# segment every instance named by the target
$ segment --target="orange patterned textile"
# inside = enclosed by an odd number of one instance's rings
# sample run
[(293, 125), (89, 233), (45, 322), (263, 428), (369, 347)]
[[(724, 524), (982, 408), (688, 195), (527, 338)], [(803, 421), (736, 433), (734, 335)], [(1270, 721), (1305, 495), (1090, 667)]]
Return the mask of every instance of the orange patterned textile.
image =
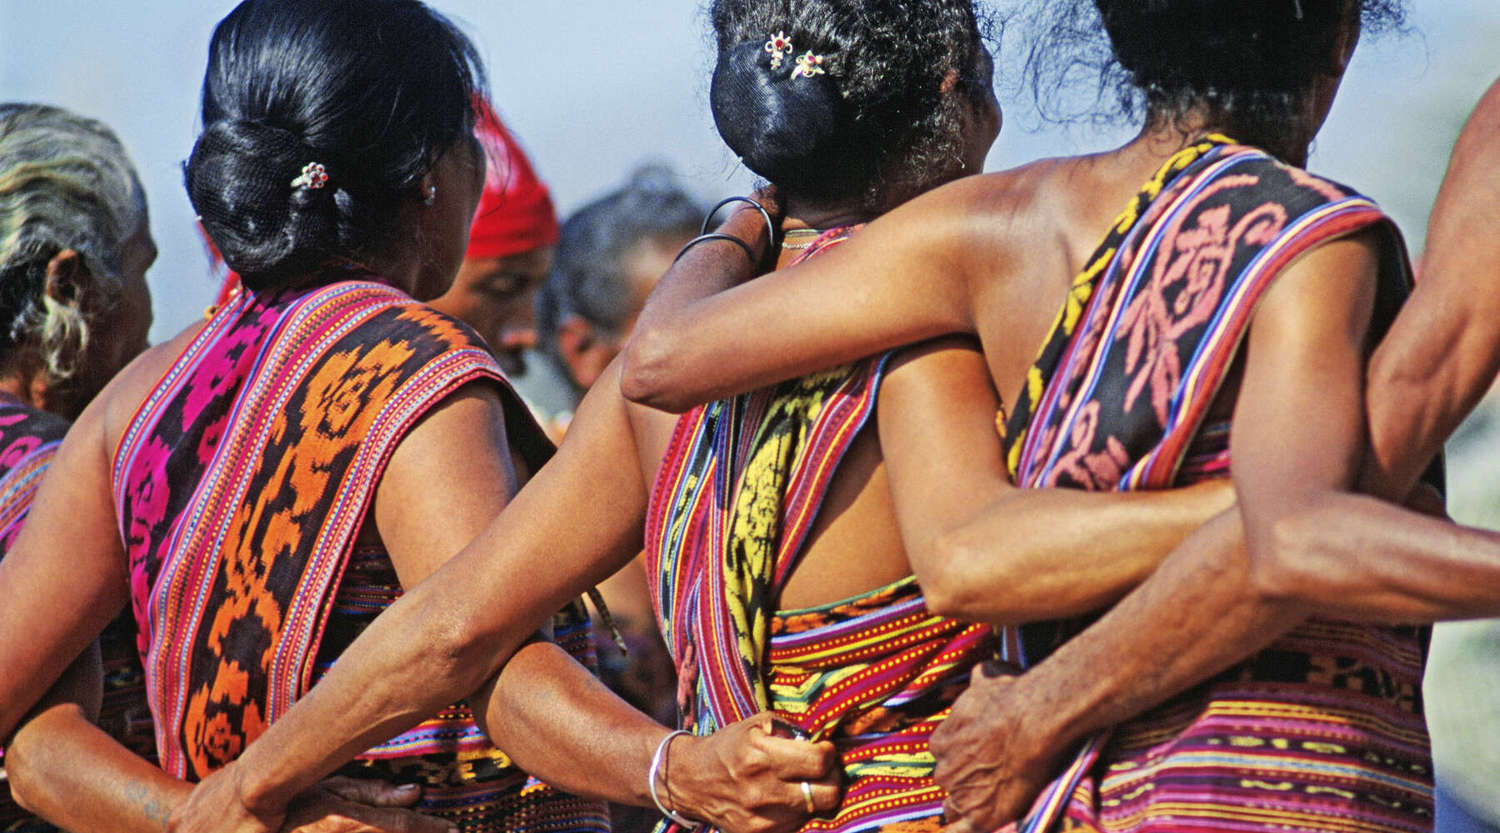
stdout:
[[(509, 436), (534, 470), (552, 449), (502, 377), (486, 347), (467, 327), (374, 280), (348, 280), (316, 288), (240, 294), (215, 313), (142, 404), (115, 453), (113, 483), (162, 764), (170, 773), (196, 781), (233, 760), (308, 689), (332, 646), (346, 645), (360, 626), (344, 608), (369, 598), (369, 575), (389, 559), (366, 553), (352, 573), (349, 562), (385, 465), (404, 434), (429, 410), (466, 383), (493, 384), (506, 404)], [(422, 809), (455, 822), (463, 831), (608, 829), (603, 808), (531, 782), (479, 734), (466, 707), (459, 703), (436, 718), (444, 730), (426, 724), (371, 751), (365, 774), (415, 778), (424, 786)], [(375, 613), (394, 595), (376, 599)]]

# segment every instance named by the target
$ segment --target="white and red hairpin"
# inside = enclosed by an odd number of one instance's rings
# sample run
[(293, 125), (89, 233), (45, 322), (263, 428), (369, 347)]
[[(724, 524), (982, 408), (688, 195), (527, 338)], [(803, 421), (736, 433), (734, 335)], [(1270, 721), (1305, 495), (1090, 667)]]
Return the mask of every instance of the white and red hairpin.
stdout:
[(771, 57), (770, 69), (780, 69), (785, 56), (791, 53), (795, 49), (791, 40), (783, 31), (779, 31), (766, 42), (764, 49)]
[(291, 188), (305, 187), (314, 190), (324, 188), (328, 180), (325, 166), (320, 163), (310, 162), (303, 167), (299, 176), (293, 179), (290, 183)]
[(815, 54), (810, 50), (796, 58), (795, 63), (796, 65), (791, 74), (791, 78), (810, 78), (816, 75), (821, 75), (827, 73), (822, 67), (825, 57)]

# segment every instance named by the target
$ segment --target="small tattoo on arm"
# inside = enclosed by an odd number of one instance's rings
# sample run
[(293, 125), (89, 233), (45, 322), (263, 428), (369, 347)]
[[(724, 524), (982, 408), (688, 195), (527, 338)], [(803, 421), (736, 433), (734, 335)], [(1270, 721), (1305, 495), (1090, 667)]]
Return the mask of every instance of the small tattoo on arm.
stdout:
[(123, 789), (123, 794), (127, 803), (139, 807), (144, 817), (149, 821), (165, 824), (171, 813), (171, 808), (162, 803), (156, 795), (145, 785), (139, 782), (131, 781)]

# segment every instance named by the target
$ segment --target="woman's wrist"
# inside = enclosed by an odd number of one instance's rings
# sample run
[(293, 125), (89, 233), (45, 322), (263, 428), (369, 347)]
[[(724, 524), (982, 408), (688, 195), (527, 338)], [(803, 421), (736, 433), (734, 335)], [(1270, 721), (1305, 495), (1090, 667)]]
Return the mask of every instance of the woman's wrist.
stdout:
[[(1017, 722), (1028, 726), (1027, 735), (1055, 750), (1067, 748), (1131, 716), (1115, 709), (1121, 683), (1138, 675), (1114, 674), (1094, 675), (1085, 685), (1078, 684), (1077, 666), (1068, 653), (1060, 656), (1056, 654), (1016, 678), (1006, 705), (1018, 712)], [(1049, 753), (1038, 748), (1026, 751), (1039, 759)]]
[[(682, 753), (691, 754), (695, 737), (682, 729), (665, 734), (657, 745), (647, 772), (648, 790), (657, 809), (667, 818), (681, 826), (691, 828), (700, 827), (702, 817), (691, 797), (692, 791), (682, 774), (693, 771), (694, 767), (686, 763)], [(674, 751), (678, 753), (674, 760)]]
[(729, 212), (724, 222), (715, 229), (716, 233), (730, 235), (745, 243), (748, 254), (752, 255), (752, 270), (757, 274), (773, 264), (777, 237), (782, 218), (780, 205), (772, 191), (764, 189), (746, 197), (731, 197), (720, 203), (705, 221), (704, 231), (708, 230), (711, 221), (721, 208), (728, 208)]
[(772, 254), (775, 238), (775, 229), (769, 214), (754, 205), (740, 204), (740, 208), (734, 211), (713, 231), (706, 230), (714, 215), (705, 220), (705, 231), (682, 245), (673, 261), (674, 265), (689, 255), (695, 248), (705, 244), (732, 245), (740, 249), (745, 257), (742, 267), (732, 267), (720, 260), (720, 269), (739, 273), (732, 278), (732, 282), (755, 276), (772, 267)]
[(299, 791), (277, 782), (275, 768), (271, 766), (253, 766), (246, 763), (249, 753), (247, 749), (247, 756), (233, 762), (217, 775), (231, 779), (228, 785), (245, 811), (256, 817), (275, 816), (283, 813)]
[(733, 226), (731, 233), (745, 241), (751, 249), (759, 254), (758, 272), (768, 267), (774, 258), (780, 218), (771, 214), (773, 225), (766, 225), (766, 215), (752, 207), (742, 206), (732, 214), (720, 230), (726, 230)]

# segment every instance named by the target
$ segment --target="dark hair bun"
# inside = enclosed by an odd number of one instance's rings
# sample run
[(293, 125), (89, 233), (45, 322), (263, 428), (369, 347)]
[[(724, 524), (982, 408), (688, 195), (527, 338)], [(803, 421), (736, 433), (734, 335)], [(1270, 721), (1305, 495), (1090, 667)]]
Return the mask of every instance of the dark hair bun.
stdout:
[[(824, 204), (857, 205), (872, 212), (883, 211), (963, 171), (969, 117), (990, 105), (989, 62), (974, 0), (712, 0), (711, 9), (718, 58), (710, 96), (715, 123), (723, 139), (751, 170), (773, 182), (784, 196)], [(810, 55), (823, 58), (811, 76), (798, 72), (798, 61)], [(782, 47), (776, 68), (767, 45)]]
[[(203, 84), (201, 118), (205, 127), (185, 168), (188, 192), (209, 236), (246, 287), (262, 291), (336, 262), (368, 263), (410, 242), (399, 232), (406, 206), (418, 196), (418, 184), (436, 160), (460, 142), (473, 142), (474, 102), (482, 90), (482, 68), (471, 42), (447, 20), (417, 0), (243, 0), (215, 27)], [(293, 184), (310, 162), (324, 165), (327, 181)]]
[(710, 101), (715, 123), (724, 141), (751, 171), (773, 182), (816, 180), (836, 167), (837, 137), (841, 126), (841, 100), (835, 84), (826, 73), (809, 75), (797, 73), (796, 55), (783, 55), (777, 68), (772, 67), (773, 57), (761, 42), (745, 42), (721, 53), (711, 81)]
[(215, 242), (229, 267), (243, 276), (282, 276), (313, 267), (337, 247), (336, 167), (328, 166), (330, 180), (320, 188), (292, 184), (308, 162), (328, 163), (289, 130), (245, 120), (224, 120), (208, 125), (198, 140), (185, 170), (189, 197), (211, 239)]

